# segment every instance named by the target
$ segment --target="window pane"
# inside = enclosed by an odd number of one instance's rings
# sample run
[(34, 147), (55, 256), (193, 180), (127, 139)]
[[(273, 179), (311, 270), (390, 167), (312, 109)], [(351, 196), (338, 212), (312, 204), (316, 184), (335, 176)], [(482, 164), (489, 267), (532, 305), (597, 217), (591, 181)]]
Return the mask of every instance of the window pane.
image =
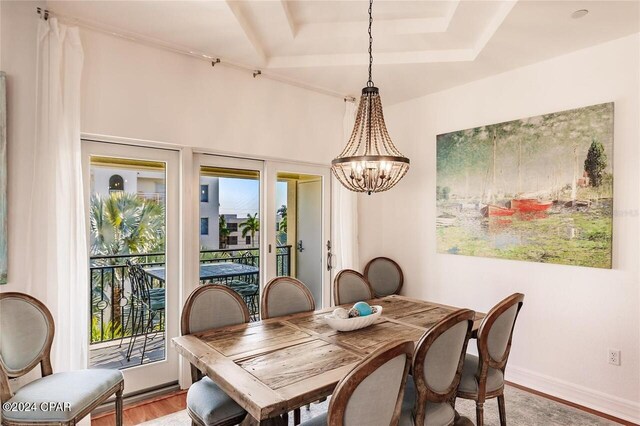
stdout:
[(200, 280), (202, 284), (213, 283), (221, 283), (235, 290), (246, 302), (253, 319), (258, 319), (259, 293), (259, 259), (260, 223), (259, 211), (260, 205), (260, 175), (255, 171), (212, 167), (201, 167), (200, 176), (201, 198), (203, 187), (208, 187), (208, 202), (201, 202), (200, 207), (201, 222), (206, 219), (210, 227), (207, 234), (203, 233), (201, 224), (200, 249)]
[(203, 235), (209, 235), (209, 219), (207, 218), (201, 218), (200, 221), (200, 234)]
[[(91, 294), (90, 367), (121, 369), (164, 360), (166, 355), (165, 322), (165, 281), (150, 273), (164, 270), (165, 265), (166, 193), (166, 164), (160, 162), (93, 156), (90, 165), (90, 199), (89, 212), (90, 234), (90, 276)], [(141, 318), (143, 311), (147, 320), (143, 323), (133, 318)], [(154, 294), (153, 304), (145, 295)]]
[(201, 185), (200, 196), (200, 201), (206, 203), (209, 201), (209, 185)]

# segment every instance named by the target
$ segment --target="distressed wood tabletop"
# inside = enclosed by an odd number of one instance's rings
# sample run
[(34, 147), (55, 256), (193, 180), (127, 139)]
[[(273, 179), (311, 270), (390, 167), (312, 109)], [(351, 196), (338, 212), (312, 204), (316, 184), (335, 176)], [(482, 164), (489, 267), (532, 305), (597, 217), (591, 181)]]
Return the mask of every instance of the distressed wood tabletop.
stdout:
[[(394, 340), (407, 339), (417, 342), (423, 334), (439, 320), (458, 308), (401, 296), (395, 295), (368, 301), (369, 305), (380, 305), (383, 309), (381, 317), (371, 327), (349, 332), (338, 332), (331, 329), (322, 318), (331, 313), (335, 307), (201, 332), (174, 338), (173, 343), (178, 352), (214, 381), (252, 416), (255, 424), (279, 424), (279, 416), (307, 404), (330, 395), (337, 384), (359, 361), (385, 344)], [(484, 315), (477, 312), (474, 330), (478, 328)]]

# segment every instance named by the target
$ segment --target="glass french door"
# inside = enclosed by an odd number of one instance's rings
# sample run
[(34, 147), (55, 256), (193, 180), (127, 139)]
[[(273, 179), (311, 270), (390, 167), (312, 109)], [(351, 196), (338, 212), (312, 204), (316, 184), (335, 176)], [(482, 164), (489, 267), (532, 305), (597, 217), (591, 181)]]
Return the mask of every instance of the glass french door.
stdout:
[(89, 331), (89, 367), (120, 369), (125, 377), (125, 393), (129, 394), (174, 383), (178, 380), (178, 355), (169, 345), (170, 339), (178, 335), (179, 289), (179, 154), (175, 151), (83, 140), (83, 160), (90, 263), (88, 267), (91, 296), (87, 302), (91, 320)]
[(313, 295), (317, 308), (329, 306), (331, 301), (331, 290), (329, 265), (330, 245), (330, 172), (328, 167), (272, 162), (267, 162), (267, 221), (269, 225), (267, 229), (268, 250), (267, 257), (267, 273), (269, 277), (280, 276), (293, 276), (306, 285)]
[(252, 320), (259, 320), (260, 292), (264, 277), (262, 258), (264, 234), (262, 223), (263, 198), (262, 194), (263, 162), (204, 154), (197, 154), (195, 163), (197, 168), (198, 212), (197, 229), (199, 248), (197, 264), (192, 272), (200, 286), (213, 283), (225, 285), (237, 292), (246, 301)]

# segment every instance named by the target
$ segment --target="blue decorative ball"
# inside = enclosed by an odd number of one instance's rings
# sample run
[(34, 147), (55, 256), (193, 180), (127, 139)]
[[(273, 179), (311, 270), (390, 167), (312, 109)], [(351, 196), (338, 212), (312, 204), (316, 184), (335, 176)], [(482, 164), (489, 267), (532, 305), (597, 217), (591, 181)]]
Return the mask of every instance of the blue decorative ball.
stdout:
[(357, 310), (359, 312), (360, 316), (364, 316), (371, 315), (372, 313), (372, 309), (370, 305), (368, 303), (364, 302), (357, 302), (354, 306), (353, 308)]

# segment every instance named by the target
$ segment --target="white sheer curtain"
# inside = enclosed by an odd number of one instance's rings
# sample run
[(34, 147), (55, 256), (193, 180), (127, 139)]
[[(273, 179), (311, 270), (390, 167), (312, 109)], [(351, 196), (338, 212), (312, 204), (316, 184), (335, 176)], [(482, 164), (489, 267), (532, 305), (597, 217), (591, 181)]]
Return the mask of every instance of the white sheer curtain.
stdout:
[(29, 257), (31, 262), (27, 287), (30, 293), (45, 303), (54, 317), (56, 330), (53, 345), (52, 358), (54, 373), (86, 367), (88, 337), (87, 332), (89, 316), (88, 264), (82, 174), (80, 130), (80, 86), (83, 61), (83, 53), (78, 28), (70, 28), (61, 24), (54, 18), (39, 21), (37, 55), (37, 87), (36, 134), (29, 218)]
[[(334, 177), (332, 177), (332, 234), (333, 248), (332, 246), (334, 274), (345, 268), (356, 269), (360, 269), (358, 253), (358, 223), (357, 194), (348, 190)], [(355, 120), (356, 107), (355, 102), (345, 101), (345, 113), (343, 123), (343, 142), (346, 143), (351, 135)]]

